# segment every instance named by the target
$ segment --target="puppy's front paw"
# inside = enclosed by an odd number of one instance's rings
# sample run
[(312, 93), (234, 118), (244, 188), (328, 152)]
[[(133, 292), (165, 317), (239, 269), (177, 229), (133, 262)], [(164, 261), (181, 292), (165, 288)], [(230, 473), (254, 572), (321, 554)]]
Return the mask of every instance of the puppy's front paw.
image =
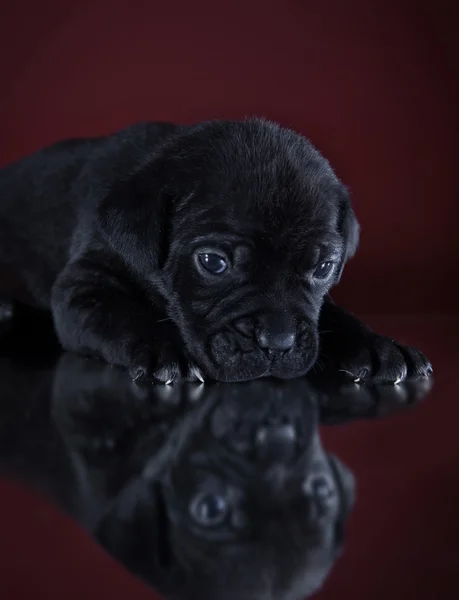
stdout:
[(139, 382), (149, 380), (155, 383), (170, 385), (183, 381), (199, 382), (204, 383), (204, 377), (201, 370), (179, 353), (166, 346), (163, 347), (159, 352), (147, 345), (142, 345), (137, 348), (132, 357), (129, 372), (134, 381)]
[(421, 351), (415, 348), (402, 345), (390, 338), (376, 334), (371, 334), (361, 339), (359, 343), (338, 357), (338, 371), (358, 384), (370, 380), (376, 382), (397, 384), (407, 379), (422, 379), (430, 377), (433, 372), (431, 363)]

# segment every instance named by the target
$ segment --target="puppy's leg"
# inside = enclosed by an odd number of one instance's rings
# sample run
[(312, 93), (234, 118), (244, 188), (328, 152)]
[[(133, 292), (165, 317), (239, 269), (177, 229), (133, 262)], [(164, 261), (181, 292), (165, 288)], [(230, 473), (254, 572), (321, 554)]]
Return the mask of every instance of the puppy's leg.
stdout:
[(415, 348), (402, 345), (388, 337), (377, 334), (350, 313), (333, 303), (332, 299), (327, 297), (324, 303), (319, 320), (319, 327), (321, 351), (321, 359), (325, 361), (325, 369), (336, 372), (340, 372), (358, 383), (368, 380), (383, 382), (398, 383), (406, 379), (429, 377), (432, 373), (432, 367), (429, 361), (422, 352)]
[(57, 334), (63, 347), (67, 350), (100, 358), (111, 364), (127, 367), (134, 380), (149, 378), (164, 383), (171, 383), (183, 378), (194, 380), (202, 379), (199, 369), (189, 364), (181, 350), (184, 346), (180, 341), (178, 331), (172, 323), (164, 320), (165, 315), (147, 302), (141, 300), (115, 276), (99, 266), (80, 261), (67, 265), (55, 282), (52, 292), (52, 313)]

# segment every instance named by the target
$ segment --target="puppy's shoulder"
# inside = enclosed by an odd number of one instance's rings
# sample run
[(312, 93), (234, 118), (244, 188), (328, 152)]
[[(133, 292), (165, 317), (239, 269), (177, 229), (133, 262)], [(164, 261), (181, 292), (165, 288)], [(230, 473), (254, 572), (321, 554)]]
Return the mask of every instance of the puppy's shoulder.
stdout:
[(95, 143), (76, 183), (82, 186), (89, 186), (98, 195), (98, 187), (101, 186), (101, 193), (105, 191), (106, 187), (121, 179), (126, 179), (156, 151), (159, 147), (180, 130), (180, 126), (170, 123), (140, 122), (103, 138), (99, 138), (100, 143)]

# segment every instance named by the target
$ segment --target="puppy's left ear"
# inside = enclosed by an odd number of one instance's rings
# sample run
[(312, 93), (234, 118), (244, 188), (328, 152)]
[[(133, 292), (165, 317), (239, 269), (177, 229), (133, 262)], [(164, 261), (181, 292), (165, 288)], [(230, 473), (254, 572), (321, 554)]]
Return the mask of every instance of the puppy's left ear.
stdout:
[(349, 193), (345, 187), (341, 186), (339, 190), (339, 205), (338, 228), (344, 243), (344, 251), (335, 282), (338, 283), (341, 277), (345, 264), (355, 253), (358, 248), (360, 228), (356, 217), (351, 205)]
[(98, 207), (97, 212), (99, 230), (108, 246), (136, 271), (142, 274), (155, 271), (160, 268), (164, 261), (168, 243), (170, 212), (172, 208), (172, 202), (161, 176), (161, 170), (157, 161), (146, 165), (125, 179), (119, 180), (115, 183)]

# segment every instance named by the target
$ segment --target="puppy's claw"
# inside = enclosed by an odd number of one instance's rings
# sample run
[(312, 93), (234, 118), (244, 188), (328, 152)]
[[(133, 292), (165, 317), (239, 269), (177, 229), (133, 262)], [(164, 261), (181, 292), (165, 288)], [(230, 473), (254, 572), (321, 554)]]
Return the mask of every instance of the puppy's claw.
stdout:
[(359, 377), (355, 379), (354, 378), (354, 383), (358, 384), (359, 383), (361, 382), (361, 378)]
[(157, 371), (153, 373), (153, 378), (155, 382), (160, 384), (169, 386), (180, 380), (180, 371), (178, 363), (172, 362), (167, 364), (162, 365)]
[(131, 368), (130, 372), (131, 376), (133, 382), (137, 383), (141, 381), (145, 378), (146, 374), (146, 369), (140, 366), (135, 368)]
[(393, 385), (399, 385), (402, 381), (402, 377), (398, 377), (393, 383)]
[(190, 381), (199, 380), (202, 384), (206, 382), (205, 381), (200, 369), (196, 366), (195, 365), (191, 365), (189, 369), (189, 371), (187, 379)]

